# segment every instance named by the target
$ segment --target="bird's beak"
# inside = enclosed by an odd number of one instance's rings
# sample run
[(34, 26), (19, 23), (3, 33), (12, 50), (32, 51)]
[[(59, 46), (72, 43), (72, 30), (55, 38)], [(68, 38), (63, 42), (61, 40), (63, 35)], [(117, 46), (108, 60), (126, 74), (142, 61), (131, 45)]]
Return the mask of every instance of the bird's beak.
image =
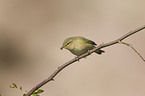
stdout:
[(64, 46), (63, 46), (59, 49), (63, 50)]

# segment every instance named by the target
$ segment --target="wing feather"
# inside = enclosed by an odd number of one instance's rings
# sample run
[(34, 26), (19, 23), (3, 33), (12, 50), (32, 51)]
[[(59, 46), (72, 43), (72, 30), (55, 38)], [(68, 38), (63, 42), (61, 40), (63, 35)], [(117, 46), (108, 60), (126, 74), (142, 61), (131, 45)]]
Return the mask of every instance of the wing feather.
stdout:
[(98, 45), (96, 43), (91, 40), (84, 38), (83, 38), (85, 42), (93, 45)]

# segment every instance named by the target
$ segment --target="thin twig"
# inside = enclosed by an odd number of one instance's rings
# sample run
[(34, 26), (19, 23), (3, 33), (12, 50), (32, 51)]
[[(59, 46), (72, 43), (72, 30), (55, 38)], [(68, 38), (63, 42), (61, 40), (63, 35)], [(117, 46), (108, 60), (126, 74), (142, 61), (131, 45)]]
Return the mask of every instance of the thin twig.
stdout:
[(120, 42), (120, 43), (130, 47), (131, 48), (139, 55), (141, 59), (145, 62), (145, 60), (141, 55), (134, 47), (129, 44), (124, 42)]
[(89, 51), (89, 53), (86, 53), (78, 57), (78, 59), (75, 58), (67, 62), (56, 69), (56, 71), (55, 71), (46, 79), (31, 89), (25, 96), (29, 96), (38, 89), (47, 83), (54, 80), (54, 77), (62, 70), (68, 66), (75, 62), (79, 59), (81, 59), (89, 55), (99, 49), (110, 46), (122, 41), (123, 40), (128, 37), (144, 29), (145, 29), (145, 25), (132, 31), (130, 31), (130, 32), (115, 40), (104, 44), (101, 44), (95, 48)]

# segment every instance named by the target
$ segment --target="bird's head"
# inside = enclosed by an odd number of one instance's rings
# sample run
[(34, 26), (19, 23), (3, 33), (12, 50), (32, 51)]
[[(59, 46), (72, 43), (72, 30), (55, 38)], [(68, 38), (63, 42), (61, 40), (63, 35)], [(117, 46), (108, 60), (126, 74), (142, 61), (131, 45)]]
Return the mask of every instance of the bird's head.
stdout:
[(60, 47), (61, 51), (63, 48), (67, 49), (71, 49), (71, 46), (75, 39), (74, 37), (70, 37), (70, 38), (65, 39), (61, 48)]

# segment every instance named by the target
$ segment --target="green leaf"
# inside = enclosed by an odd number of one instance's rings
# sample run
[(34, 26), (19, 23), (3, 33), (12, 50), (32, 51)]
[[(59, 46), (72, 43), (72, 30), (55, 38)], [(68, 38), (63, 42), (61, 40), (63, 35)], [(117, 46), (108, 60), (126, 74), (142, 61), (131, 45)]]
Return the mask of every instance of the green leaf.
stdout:
[(22, 91), (22, 87), (20, 87), (21, 92)]
[[(44, 92), (44, 90), (38, 89), (40, 90), (36, 90), (33, 94), (37, 94)], [(36, 96), (37, 96), (38, 95), (36, 95)]]
[(29, 95), (32, 96), (39, 96), (41, 95), (34, 94)]
[(17, 87), (17, 86), (14, 82), (13, 84), (16, 89)]
[(15, 86), (10, 86), (10, 88), (15, 88)]

